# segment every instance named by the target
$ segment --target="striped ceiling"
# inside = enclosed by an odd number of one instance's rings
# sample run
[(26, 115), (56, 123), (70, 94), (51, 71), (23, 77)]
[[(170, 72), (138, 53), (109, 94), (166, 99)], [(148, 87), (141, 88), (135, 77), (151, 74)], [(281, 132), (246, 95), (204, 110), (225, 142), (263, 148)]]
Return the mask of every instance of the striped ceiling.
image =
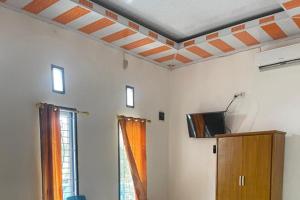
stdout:
[(151, 30), (146, 28), (88, 0), (0, 0), (0, 3), (4, 6), (28, 13), (61, 26), (66, 26), (82, 33), (97, 40), (101, 40), (104, 42), (121, 49), (129, 53), (164, 67), (175, 67), (188, 65), (221, 56), (256, 47), (266, 42), (282, 39), (300, 33), (300, 0), (278, 0), (285, 11), (251, 21), (235, 26), (189, 40), (181, 43), (177, 43)]

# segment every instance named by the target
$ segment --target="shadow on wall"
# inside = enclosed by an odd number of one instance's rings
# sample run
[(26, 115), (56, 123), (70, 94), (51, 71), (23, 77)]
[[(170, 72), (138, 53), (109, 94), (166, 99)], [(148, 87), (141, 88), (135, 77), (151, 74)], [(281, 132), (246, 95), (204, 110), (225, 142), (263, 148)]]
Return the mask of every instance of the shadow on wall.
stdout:
[(232, 132), (232, 133), (245, 132), (251, 132), (255, 126), (257, 120), (257, 116), (260, 110), (260, 104), (258, 101), (256, 96), (250, 93), (247, 93), (247, 96), (242, 98), (237, 99), (234, 103), (230, 108), (226, 114), (225, 122), (228, 129), (229, 128)]
[(228, 113), (226, 116), (225, 120), (226, 128), (231, 129), (229, 130), (233, 133), (239, 132), (240, 129), (241, 131), (241, 127), (245, 120), (246, 120), (247, 116), (246, 114), (234, 114)]
[(287, 135), (286, 139), (285, 156), (284, 177), (284, 192), (283, 196), (284, 196), (283, 200), (293, 200), (300, 199), (299, 183), (300, 177), (300, 168), (299, 170), (300, 164), (300, 134), (298, 135)]

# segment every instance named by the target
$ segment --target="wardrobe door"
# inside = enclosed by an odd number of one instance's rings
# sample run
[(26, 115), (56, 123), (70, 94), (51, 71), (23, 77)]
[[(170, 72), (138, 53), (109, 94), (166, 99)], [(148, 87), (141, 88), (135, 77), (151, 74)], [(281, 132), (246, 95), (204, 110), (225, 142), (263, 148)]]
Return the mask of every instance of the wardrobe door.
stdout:
[(242, 185), (243, 185), (242, 190), (242, 200), (270, 200), (271, 182), (271, 165), (272, 159), (271, 161), (272, 151), (272, 135), (258, 135), (256, 136), (244, 136), (243, 139), (243, 175), (242, 173), (243, 178)]
[(242, 137), (227, 137), (223, 138), (219, 138), (218, 141), (217, 177), (217, 200), (241, 200), (241, 194), (240, 177), (242, 173)]

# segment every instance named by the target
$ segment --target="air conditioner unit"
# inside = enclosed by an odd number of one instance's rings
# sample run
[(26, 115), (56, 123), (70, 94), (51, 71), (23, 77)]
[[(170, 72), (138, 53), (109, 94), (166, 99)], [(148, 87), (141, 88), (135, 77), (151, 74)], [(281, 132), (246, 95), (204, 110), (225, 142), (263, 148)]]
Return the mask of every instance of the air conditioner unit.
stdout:
[(256, 54), (255, 57), (255, 62), (257, 66), (258, 66), (260, 71), (264, 71), (276, 68), (284, 67), (289, 66), (293, 64), (300, 63), (300, 44), (294, 44), (296, 45), (292, 45), (278, 48), (261, 52)]

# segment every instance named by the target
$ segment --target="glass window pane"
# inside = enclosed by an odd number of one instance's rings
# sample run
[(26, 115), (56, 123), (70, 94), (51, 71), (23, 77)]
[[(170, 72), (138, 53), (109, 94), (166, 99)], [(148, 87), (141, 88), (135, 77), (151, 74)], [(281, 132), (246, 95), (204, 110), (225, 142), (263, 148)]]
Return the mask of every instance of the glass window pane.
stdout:
[(60, 114), (61, 136), (61, 140), (62, 162), (62, 177), (63, 199), (65, 200), (71, 196), (77, 195), (77, 181), (76, 150), (75, 140), (74, 119), (74, 114), (71, 112), (65, 111), (61, 111)]
[(134, 88), (132, 87), (127, 86), (126, 89), (126, 102), (127, 100), (126, 105), (129, 107), (134, 107)]
[(64, 85), (64, 71), (63, 69), (58, 67), (52, 66), (52, 71), (53, 91), (57, 92), (64, 93), (65, 90)]
[(121, 129), (119, 129), (119, 150), (120, 174), (120, 184), (119, 182), (120, 190), (120, 200), (135, 200), (135, 194), (134, 185), (130, 169), (129, 163), (125, 149), (124, 142), (123, 144), (123, 139)]

